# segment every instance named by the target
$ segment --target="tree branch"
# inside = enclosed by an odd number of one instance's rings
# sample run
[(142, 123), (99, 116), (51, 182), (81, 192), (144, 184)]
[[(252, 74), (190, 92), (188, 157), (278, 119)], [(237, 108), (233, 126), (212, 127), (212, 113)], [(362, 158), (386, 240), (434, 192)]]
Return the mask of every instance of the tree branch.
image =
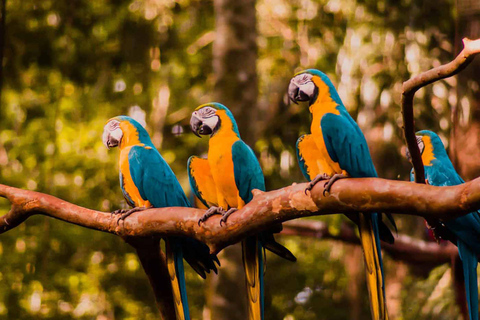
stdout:
[[(458, 252), (456, 246), (449, 242), (445, 242), (445, 244), (439, 245), (433, 242), (428, 242), (405, 235), (400, 235), (396, 237), (394, 245), (388, 243), (382, 242), (382, 249), (394, 259), (417, 266), (424, 265), (430, 269), (439, 265), (451, 262), (453, 257), (457, 256)], [(319, 239), (325, 239), (336, 240), (351, 244), (360, 245), (360, 242), (353, 228), (342, 222), (339, 233), (332, 234), (329, 229), (328, 224), (322, 221), (302, 220), (294, 220), (283, 223), (282, 235), (297, 235), (305, 237), (313, 237)]]
[(404, 134), (408, 149), (411, 155), (411, 160), (415, 175), (415, 182), (420, 183), (425, 183), (424, 167), (416, 140), (415, 133), (415, 126), (413, 110), (413, 99), (416, 91), (423, 87), (436, 81), (442, 79), (455, 75), (467, 67), (477, 54), (480, 53), (480, 39), (472, 40), (465, 38), (463, 40), (464, 48), (454, 60), (448, 63), (422, 73), (414, 77), (403, 83), (402, 102), (402, 110), (404, 126)]
[(200, 209), (175, 207), (167, 208), (154, 208), (135, 213), (117, 225), (117, 218), (108, 213), (83, 208), (46, 194), (19, 189), (0, 184), (0, 196), (8, 199), (12, 206), (10, 211), (0, 219), (0, 234), (17, 226), (33, 214), (42, 214), (81, 226), (126, 237), (167, 236), (185, 236), (194, 238), (207, 244), (213, 253), (280, 222), (308, 216), (338, 213), (381, 212), (400, 213), (438, 219), (452, 219), (480, 208), (480, 178), (460, 185), (449, 187), (440, 187), (374, 178), (350, 179), (338, 180), (333, 186), (329, 195), (323, 196), (323, 184), (317, 184), (309, 195), (305, 194), (306, 183), (297, 184), (269, 192), (254, 191), (254, 197), (252, 201), (229, 218), (226, 226), (220, 226), (219, 221), (220, 217), (213, 217), (199, 227), (197, 221), (205, 211)]

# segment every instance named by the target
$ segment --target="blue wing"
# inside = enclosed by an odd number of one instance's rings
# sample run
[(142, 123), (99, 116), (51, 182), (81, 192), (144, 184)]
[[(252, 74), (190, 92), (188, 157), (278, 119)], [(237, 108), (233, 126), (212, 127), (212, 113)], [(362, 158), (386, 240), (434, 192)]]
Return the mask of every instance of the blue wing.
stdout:
[[(345, 171), (352, 177), (378, 177), (364, 136), (357, 124), (347, 112), (343, 112), (339, 115), (328, 113), (321, 118), (321, 127), (325, 145), (328, 153), (331, 159), (339, 164), (340, 168)], [(379, 224), (378, 228), (383, 240), (393, 243), (393, 237), (389, 229), (383, 222), (380, 215), (374, 222)], [(385, 215), (391, 223), (395, 230), (397, 229), (395, 222), (392, 215), (388, 213)], [(378, 244), (379, 239), (377, 235)]]
[(129, 159), (130, 171), (133, 181), (137, 187), (142, 198), (149, 201), (155, 207), (170, 207), (175, 206), (190, 207), (190, 204), (174, 173), (155, 148), (148, 149), (138, 146), (134, 146), (129, 153)]
[[(174, 206), (185, 207), (190, 207), (190, 204), (174, 173), (156, 149), (145, 149), (144, 147), (136, 146), (131, 149), (129, 156), (130, 171), (132, 178), (139, 191), (142, 198), (149, 201), (155, 207), (170, 207)], [(208, 246), (198, 241), (188, 238), (178, 238), (178, 240), (171, 240), (179, 243), (183, 251), (183, 257), (199, 275), (205, 278), (205, 272), (212, 270), (217, 271), (214, 261), (218, 261), (215, 255), (210, 255)]]
[(320, 124), (325, 144), (329, 155), (331, 159), (339, 164), (341, 169), (346, 171), (352, 177), (377, 177), (376, 171), (373, 165), (368, 146), (363, 134), (357, 125), (349, 115), (337, 115), (328, 113), (322, 117)]
[(241, 140), (237, 140), (232, 146), (232, 158), (234, 166), (234, 172), (235, 182), (240, 196), (245, 203), (248, 203), (253, 197), (251, 191), (254, 189), (265, 191), (265, 185), (263, 173), (259, 163), (252, 149)]

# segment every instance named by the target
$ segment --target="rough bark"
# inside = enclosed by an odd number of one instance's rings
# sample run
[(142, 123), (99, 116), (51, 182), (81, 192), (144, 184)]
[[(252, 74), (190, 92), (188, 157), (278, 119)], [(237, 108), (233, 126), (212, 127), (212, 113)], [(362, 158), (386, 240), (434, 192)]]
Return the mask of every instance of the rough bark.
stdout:
[(215, 78), (214, 98), (228, 107), (233, 113), (240, 128), (249, 128), (249, 130), (241, 132), (242, 138), (250, 145), (255, 142), (256, 132), (257, 109), (258, 83), (256, 69), (257, 51), (256, 36), (257, 38), (255, 0), (240, 1), (236, 0), (214, 0), (216, 23), (216, 36), (213, 46), (213, 66)]
[(34, 214), (42, 214), (81, 226), (126, 237), (144, 237), (185, 236), (194, 238), (207, 244), (210, 248), (212, 253), (216, 253), (227, 246), (266, 229), (277, 223), (303, 217), (336, 213), (381, 212), (399, 213), (446, 220), (455, 218), (480, 208), (480, 178), (460, 185), (448, 187), (440, 187), (374, 178), (351, 178), (337, 181), (332, 187), (331, 192), (324, 195), (323, 183), (316, 184), (311, 193), (305, 194), (307, 183), (297, 184), (269, 192), (253, 191), (254, 197), (252, 201), (231, 216), (224, 227), (219, 225), (220, 216), (215, 216), (199, 226), (197, 222), (205, 211), (201, 209), (172, 207), (166, 208), (154, 208), (134, 213), (125, 220), (117, 223), (117, 218), (106, 212), (102, 212), (80, 207), (46, 194), (15, 188), (0, 184), (0, 196), (8, 199), (13, 207), (0, 221), (0, 234), (17, 226)]
[[(42, 214), (87, 228), (115, 234), (125, 239), (146, 239), (150, 237), (183, 236), (195, 238), (207, 244), (214, 253), (249, 236), (264, 230), (277, 223), (302, 217), (335, 213), (382, 212), (402, 212), (427, 218), (443, 219), (454, 218), (480, 208), (480, 178), (461, 185), (450, 187), (440, 187), (374, 178), (365, 179), (344, 179), (337, 181), (327, 195), (323, 196), (324, 188), (322, 183), (317, 184), (309, 194), (304, 193), (307, 183), (294, 185), (270, 192), (253, 191), (254, 197), (250, 203), (232, 215), (223, 228), (219, 223), (220, 217), (213, 217), (199, 227), (197, 222), (206, 210), (199, 209), (174, 207), (166, 208), (154, 208), (134, 213), (125, 220), (117, 223), (118, 218), (107, 212), (101, 212), (81, 207), (46, 194), (24, 190), (0, 184), (0, 196), (8, 199), (11, 204), (11, 210), (0, 219), (0, 234), (16, 227), (34, 214)], [(165, 320), (174, 319), (171, 314), (172, 306), (169, 299), (165, 299), (168, 286), (163, 259), (156, 244), (151, 246), (155, 249), (144, 251), (144, 246), (140, 245), (135, 247), (153, 288), (160, 311)], [(353, 233), (347, 236), (348, 241), (354, 243), (357, 239)], [(424, 256), (409, 252), (404, 253), (413, 257)]]

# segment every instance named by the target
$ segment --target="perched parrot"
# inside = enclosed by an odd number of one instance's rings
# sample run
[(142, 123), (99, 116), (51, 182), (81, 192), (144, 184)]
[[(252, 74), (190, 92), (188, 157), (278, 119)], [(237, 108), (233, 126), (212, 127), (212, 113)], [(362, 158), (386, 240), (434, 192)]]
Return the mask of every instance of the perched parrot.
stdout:
[[(126, 116), (119, 116), (109, 120), (104, 128), (103, 137), (103, 142), (108, 149), (119, 146), (120, 150), (119, 161), (119, 171), (120, 184), (123, 194), (127, 202), (134, 209), (126, 210), (118, 210), (113, 213), (122, 213), (120, 219), (124, 219), (133, 212), (153, 207), (190, 207), (190, 204), (174, 173), (154, 146), (146, 130), (135, 120)], [(183, 258), (187, 261), (198, 274), (204, 279), (211, 269), (216, 273), (217, 269), (214, 262), (218, 262), (216, 256), (209, 253), (209, 248), (204, 244), (193, 239), (185, 238), (169, 237), (166, 241), (166, 254), (168, 269), (171, 279), (177, 319), (184, 320), (190, 319), (185, 282)]]
[[(459, 253), (463, 266), (466, 294), (469, 312), (471, 320), (478, 320), (478, 295), (477, 272), (478, 256), (480, 253), (480, 218), (478, 210), (464, 216), (448, 221), (442, 221), (442, 225), (449, 231), (448, 236), (448, 240), (457, 245)], [(425, 171), (425, 176), (427, 184), (438, 186), (452, 186), (464, 183), (464, 181), (456, 172), (449, 158), (441, 140), (436, 133), (426, 130), (417, 132), (417, 143), (420, 150)], [(414, 172), (412, 168), (411, 175), (411, 180), (414, 181)], [(410, 157), (408, 151), (406, 157)]]
[[(310, 113), (312, 114), (311, 133), (301, 136), (296, 143), (298, 161), (303, 174), (311, 182), (305, 191), (312, 189), (315, 184), (322, 180), (327, 180), (324, 189), (328, 192), (334, 182), (338, 179), (346, 177), (377, 177), (367, 144), (363, 134), (358, 126), (348, 113), (330, 79), (323, 73), (314, 69), (310, 69), (298, 73), (291, 79), (288, 89), (288, 97), (295, 103), (308, 101)], [(380, 243), (380, 239), (393, 244), (393, 236), (389, 229), (383, 222), (380, 215), (376, 213), (364, 214), (355, 215), (348, 215), (358, 226), (366, 265), (367, 281), (369, 291), (372, 315), (373, 319), (388, 319), (385, 301), (385, 291), (383, 275), (383, 266)], [(391, 215), (387, 215), (394, 227), (395, 224)]]
[[(264, 177), (259, 163), (252, 149), (241, 140), (236, 122), (231, 112), (224, 105), (217, 103), (210, 103), (199, 106), (193, 113), (190, 122), (193, 133), (200, 137), (200, 135), (210, 135), (208, 155), (208, 159), (202, 159), (193, 155), (188, 161), (188, 169), (191, 187), (195, 194), (208, 209), (204, 216), (198, 222), (203, 222), (211, 216), (217, 214), (223, 215), (219, 223), (226, 223), (227, 217), (232, 213), (241, 208), (253, 198), (252, 189), (265, 190)], [(273, 233), (269, 231), (247, 238), (242, 242), (243, 260), (246, 277), (247, 293), (249, 308), (249, 319), (259, 320), (264, 319), (264, 247), (290, 261), (297, 261), (290, 251), (275, 241)], [(281, 231), (281, 225), (279, 225), (275, 231)]]

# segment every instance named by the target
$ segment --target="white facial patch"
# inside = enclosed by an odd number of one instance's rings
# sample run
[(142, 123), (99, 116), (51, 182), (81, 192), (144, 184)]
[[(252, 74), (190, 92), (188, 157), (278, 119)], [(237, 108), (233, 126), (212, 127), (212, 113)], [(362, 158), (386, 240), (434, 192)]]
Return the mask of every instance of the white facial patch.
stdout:
[(315, 89), (315, 85), (311, 79), (312, 79), (312, 75), (311, 74), (303, 73), (305, 74), (300, 74), (294, 77), (291, 81), (293, 83), (303, 92), (307, 95), (311, 97), (314, 93)]
[(117, 147), (120, 142), (123, 136), (123, 132), (120, 127), (120, 122), (117, 120), (111, 120), (105, 125), (104, 130), (102, 137), (102, 140), (105, 146), (110, 149), (112, 147)]
[(204, 117), (203, 122), (203, 124), (209, 127), (213, 130), (216, 126), (219, 120), (219, 117), (215, 115), (205, 119)]

